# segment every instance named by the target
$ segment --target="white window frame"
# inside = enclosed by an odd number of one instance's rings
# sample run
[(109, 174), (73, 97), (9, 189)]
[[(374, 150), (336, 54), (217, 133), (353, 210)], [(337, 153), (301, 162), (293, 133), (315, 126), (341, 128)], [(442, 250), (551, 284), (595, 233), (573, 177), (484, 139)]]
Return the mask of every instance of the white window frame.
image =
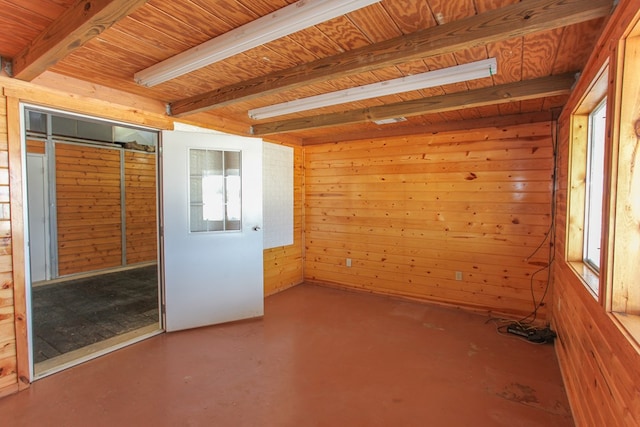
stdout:
[[(606, 97), (589, 113), (589, 135), (587, 145), (587, 157), (585, 191), (585, 210), (583, 252), (583, 262), (598, 275), (600, 271), (601, 261), (601, 247), (603, 223), (602, 218), (605, 164), (606, 116), (607, 101)], [(599, 294), (598, 289), (592, 289), (593, 293)]]
[[(568, 178), (566, 244), (566, 260), (586, 289), (599, 302), (604, 294), (602, 273), (606, 274), (601, 266), (602, 260), (596, 263), (588, 261), (590, 257), (586, 250), (589, 230), (596, 231), (590, 240), (596, 240), (601, 248), (606, 220), (603, 216), (603, 208), (605, 187), (608, 183), (604, 174), (607, 173), (606, 159), (601, 159), (605, 167), (599, 173), (601, 184), (600, 189), (596, 190), (597, 195), (588, 195), (589, 191), (591, 166), (589, 160), (593, 150), (589, 149), (592, 139), (594, 144), (599, 144), (600, 153), (605, 153), (609, 136), (606, 130), (607, 120), (603, 120), (594, 126), (593, 113), (605, 108), (606, 115), (610, 106), (607, 100), (609, 76), (609, 66), (607, 61), (603, 66), (590, 85), (571, 116)], [(600, 207), (595, 215), (589, 212), (589, 197), (599, 197)], [(598, 126), (599, 137), (594, 139), (594, 128)], [(604, 258), (599, 255), (599, 261)]]

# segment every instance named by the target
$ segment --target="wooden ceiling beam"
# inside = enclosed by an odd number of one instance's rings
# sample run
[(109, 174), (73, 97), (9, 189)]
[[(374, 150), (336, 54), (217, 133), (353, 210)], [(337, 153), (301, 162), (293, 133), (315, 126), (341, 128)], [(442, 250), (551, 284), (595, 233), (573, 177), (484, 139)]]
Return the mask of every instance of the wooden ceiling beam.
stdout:
[(553, 76), (460, 92), (385, 105), (368, 108), (272, 122), (252, 126), (251, 133), (256, 136), (260, 136), (297, 131), (368, 122), (378, 120), (437, 113), (467, 108), (472, 108), (553, 96), (569, 94), (572, 86), (575, 82), (575, 73), (569, 73), (561, 75)]
[(54, 21), (12, 60), (13, 76), (21, 80), (31, 81), (76, 49), (80, 47), (147, 2), (147, 0), (77, 0), (75, 4)]
[(264, 96), (354, 74), (434, 56), (455, 52), (463, 49), (523, 36), (529, 34), (574, 24), (609, 15), (613, 4), (612, 0), (524, 0), (524, 1), (446, 24), (433, 27), (329, 57), (224, 87), (202, 94), (172, 102), (170, 106), (171, 114), (178, 117)]
[(380, 127), (367, 130), (360, 130), (349, 132), (332, 133), (323, 136), (302, 138), (301, 142), (303, 146), (371, 139), (396, 137), (414, 135), (436, 134), (446, 132), (473, 130), (489, 128), (505, 128), (518, 125), (553, 121), (556, 117), (549, 111), (535, 112), (486, 117), (481, 118), (410, 126), (389, 126), (381, 125)]

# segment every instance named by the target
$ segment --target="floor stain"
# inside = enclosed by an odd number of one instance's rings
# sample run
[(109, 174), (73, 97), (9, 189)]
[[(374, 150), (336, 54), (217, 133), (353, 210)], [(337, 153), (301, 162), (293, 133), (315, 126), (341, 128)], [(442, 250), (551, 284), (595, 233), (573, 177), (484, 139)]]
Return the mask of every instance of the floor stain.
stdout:
[(479, 350), (478, 346), (475, 344), (474, 343), (470, 343), (470, 348), (467, 353), (469, 357), (471, 357), (477, 354)]
[(508, 400), (535, 406), (539, 406), (539, 401), (536, 395), (536, 391), (532, 387), (518, 383), (511, 383), (502, 391), (495, 394)]
[(424, 325), (423, 326), (429, 329), (440, 330), (440, 331), (444, 331), (445, 329), (436, 325), (432, 323), (428, 323), (426, 322), (422, 324)]
[(509, 401), (521, 404), (542, 410), (548, 413), (565, 417), (571, 418), (571, 412), (567, 402), (563, 402), (554, 396), (555, 393), (565, 393), (560, 389), (548, 388), (549, 385), (542, 385), (542, 394), (538, 396), (538, 391), (532, 386), (517, 382), (504, 383), (500, 384), (500, 375), (493, 373), (493, 370), (488, 369), (487, 374), (491, 379), (484, 383), (484, 389), (489, 394), (497, 396)]
[(415, 320), (419, 320), (424, 318), (426, 313), (426, 308), (414, 305), (406, 304), (399, 304), (394, 307), (391, 313), (394, 316), (403, 317)]

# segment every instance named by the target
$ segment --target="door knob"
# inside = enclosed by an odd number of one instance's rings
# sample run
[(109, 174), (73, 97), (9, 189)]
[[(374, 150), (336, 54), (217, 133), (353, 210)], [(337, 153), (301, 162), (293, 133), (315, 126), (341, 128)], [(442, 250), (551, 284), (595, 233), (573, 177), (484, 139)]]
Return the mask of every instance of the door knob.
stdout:
[(253, 229), (254, 231), (258, 231), (262, 228), (259, 226), (254, 226)]

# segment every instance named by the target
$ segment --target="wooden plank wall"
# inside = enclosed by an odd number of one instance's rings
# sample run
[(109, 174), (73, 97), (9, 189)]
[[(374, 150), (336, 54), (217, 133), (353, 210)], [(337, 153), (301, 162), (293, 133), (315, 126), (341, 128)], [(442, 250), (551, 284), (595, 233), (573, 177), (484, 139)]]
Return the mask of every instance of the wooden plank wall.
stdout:
[[(597, 45), (568, 104), (560, 118), (559, 145), (559, 186), (557, 194), (558, 207), (556, 221), (556, 259), (554, 270), (552, 325), (558, 334), (556, 349), (576, 426), (640, 426), (640, 353), (632, 338), (620, 329), (612, 316), (588, 291), (568, 264), (566, 257), (566, 236), (568, 225), (567, 203), (570, 126), (570, 115), (605, 62), (609, 60), (611, 85), (615, 83), (617, 61), (614, 56), (617, 43), (632, 20), (637, 19), (640, 9), (640, 0), (623, 0), (617, 7)], [(638, 253), (627, 253), (628, 257), (637, 260)]]
[(7, 98), (0, 93), (0, 396), (17, 390), (17, 367), (14, 299), (13, 286), (12, 259), (11, 252), (12, 248), (10, 214), (8, 154), (7, 111)]
[(122, 259), (121, 236), (121, 201), (120, 150), (84, 146), (61, 143), (56, 143), (56, 181), (57, 203), (58, 245), (58, 272), (60, 276), (120, 266)]
[(158, 232), (156, 212), (157, 201), (156, 196), (156, 154), (126, 150), (125, 155), (125, 199), (126, 221), (126, 263), (132, 264), (157, 260), (157, 246)]
[(303, 218), (304, 202), (304, 149), (299, 146), (294, 146), (294, 176), (294, 241), (292, 245), (273, 248), (265, 250), (263, 255), (264, 281), (264, 295), (268, 296), (294, 286), (303, 282), (304, 278), (303, 270), (304, 242)]
[(629, 339), (615, 324), (611, 316), (590, 293), (566, 261), (567, 201), (569, 121), (563, 121), (559, 136), (559, 186), (558, 197), (556, 262), (554, 266), (553, 309), (553, 327), (558, 334), (556, 348), (573, 414), (577, 426), (640, 426), (640, 389), (638, 383), (638, 368), (640, 364), (640, 355)]
[(38, 154), (45, 154), (46, 149), (45, 148), (45, 142), (43, 141), (31, 140), (27, 140), (26, 143), (27, 152), (29, 153)]
[[(340, 143), (305, 147), (306, 248), (305, 279), (380, 293), (410, 297), (519, 316), (533, 311), (531, 286), (538, 301), (546, 286), (546, 271), (532, 278), (535, 272), (548, 263), (549, 245), (544, 242), (551, 222), (551, 186), (553, 159), (551, 121), (514, 127)], [(538, 317), (545, 317), (546, 307), (541, 307)], [(351, 258), (352, 266), (346, 267), (346, 258)], [(456, 280), (457, 271), (462, 272), (462, 280)]]

